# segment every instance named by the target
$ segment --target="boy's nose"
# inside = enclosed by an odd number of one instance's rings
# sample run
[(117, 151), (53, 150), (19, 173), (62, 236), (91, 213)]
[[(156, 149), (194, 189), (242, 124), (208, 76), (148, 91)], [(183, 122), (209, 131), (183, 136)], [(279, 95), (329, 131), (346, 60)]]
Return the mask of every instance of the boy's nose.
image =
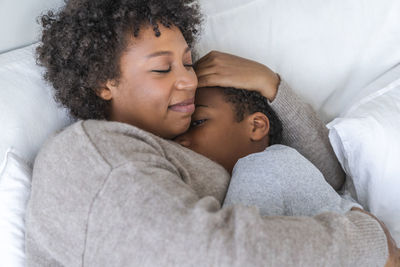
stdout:
[(178, 136), (174, 141), (180, 144), (180, 145), (185, 147), (188, 148), (190, 147), (190, 142), (189, 138), (188, 138), (184, 135), (180, 135), (182, 136)]

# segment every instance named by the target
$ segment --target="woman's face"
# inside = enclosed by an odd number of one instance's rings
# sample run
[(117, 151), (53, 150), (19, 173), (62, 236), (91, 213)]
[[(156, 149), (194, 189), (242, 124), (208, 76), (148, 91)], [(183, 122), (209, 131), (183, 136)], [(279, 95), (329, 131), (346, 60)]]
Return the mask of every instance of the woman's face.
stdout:
[(156, 38), (152, 27), (143, 27), (140, 31), (138, 37), (132, 37), (132, 41), (122, 56), (120, 62), (121, 76), (118, 82), (108, 81), (105, 88), (100, 94), (102, 98), (111, 100), (110, 120), (122, 122), (130, 124), (167, 139), (170, 139), (186, 131), (190, 124), (191, 116), (194, 111), (194, 98), (197, 85), (197, 78), (192, 66), (191, 52), (180, 30), (176, 27), (167, 28), (159, 24), (161, 35)]

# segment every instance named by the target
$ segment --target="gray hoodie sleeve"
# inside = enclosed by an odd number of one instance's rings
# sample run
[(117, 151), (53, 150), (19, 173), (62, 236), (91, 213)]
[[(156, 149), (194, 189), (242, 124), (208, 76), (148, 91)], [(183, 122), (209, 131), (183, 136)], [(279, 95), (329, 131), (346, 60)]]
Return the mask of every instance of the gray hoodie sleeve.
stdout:
[(262, 152), (251, 154), (239, 160), (234, 167), (230, 183), (226, 197), (224, 201), (224, 206), (231, 206), (235, 204), (240, 204), (258, 207), (262, 216), (284, 215), (287, 216), (314, 216), (323, 212), (335, 212), (341, 214), (348, 212), (353, 207), (357, 207), (362, 208), (359, 204), (341, 197), (325, 180), (321, 173), (311, 162), (306, 159), (294, 149), (283, 145), (272, 145)]

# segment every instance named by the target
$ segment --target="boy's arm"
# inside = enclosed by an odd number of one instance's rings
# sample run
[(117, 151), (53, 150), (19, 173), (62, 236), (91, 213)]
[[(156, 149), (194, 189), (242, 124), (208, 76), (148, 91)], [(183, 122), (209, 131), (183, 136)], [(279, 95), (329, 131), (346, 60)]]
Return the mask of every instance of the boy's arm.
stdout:
[(336, 190), (340, 189), (345, 180), (345, 174), (340, 165), (330, 144), (328, 136), (328, 129), (318, 117), (316, 113), (310, 105), (306, 103), (292, 91), (291, 87), (283, 80), (281, 80), (274, 100), (270, 103), (271, 107), (275, 110), (282, 122), (283, 128), (283, 135), (282, 143), (294, 148), (315, 165), (321, 172), (329, 184)]

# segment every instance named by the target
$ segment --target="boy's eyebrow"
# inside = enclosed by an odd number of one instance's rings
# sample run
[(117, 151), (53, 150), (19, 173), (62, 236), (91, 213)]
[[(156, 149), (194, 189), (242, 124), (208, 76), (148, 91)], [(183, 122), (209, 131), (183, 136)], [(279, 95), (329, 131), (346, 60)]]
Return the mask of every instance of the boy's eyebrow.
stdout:
[(199, 107), (204, 107), (208, 108), (210, 106), (200, 104), (196, 104), (195, 106), (196, 108)]

